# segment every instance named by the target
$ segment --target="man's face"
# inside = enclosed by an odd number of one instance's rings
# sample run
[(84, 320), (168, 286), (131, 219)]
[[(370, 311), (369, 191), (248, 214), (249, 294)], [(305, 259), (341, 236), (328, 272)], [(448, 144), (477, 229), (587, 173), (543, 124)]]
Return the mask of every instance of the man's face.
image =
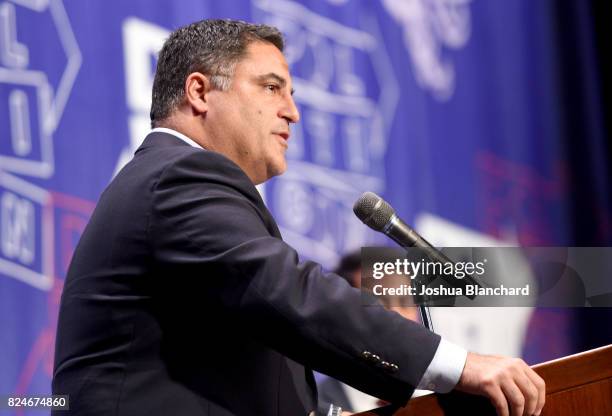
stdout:
[(219, 150), (239, 165), (247, 174), (254, 183), (258, 184), (285, 171), (287, 167), (285, 156), (289, 137), (289, 124), (299, 121), (299, 114), (292, 97), (291, 79), (287, 63), (283, 55), (274, 45), (263, 42), (252, 42), (247, 49), (247, 55), (236, 65), (230, 88), (226, 91), (212, 90), (207, 95), (209, 104), (206, 116), (211, 132), (217, 140), (222, 142)]

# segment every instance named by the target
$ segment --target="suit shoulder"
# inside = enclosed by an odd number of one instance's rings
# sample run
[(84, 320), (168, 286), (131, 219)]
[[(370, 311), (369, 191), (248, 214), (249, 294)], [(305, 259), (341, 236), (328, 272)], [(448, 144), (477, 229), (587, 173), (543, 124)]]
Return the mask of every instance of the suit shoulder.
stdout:
[(236, 192), (245, 196), (257, 205), (263, 202), (256, 188), (242, 169), (232, 161), (221, 154), (215, 152), (192, 148), (175, 156), (165, 167), (159, 178), (159, 186), (163, 187), (170, 186), (178, 182), (190, 181), (208, 185), (208, 189), (224, 189), (231, 192)]

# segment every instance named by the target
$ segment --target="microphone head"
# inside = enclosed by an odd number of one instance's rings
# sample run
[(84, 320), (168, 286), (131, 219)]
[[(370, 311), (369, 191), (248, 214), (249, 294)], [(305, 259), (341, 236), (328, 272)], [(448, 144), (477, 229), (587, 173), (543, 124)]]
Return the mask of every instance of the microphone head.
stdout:
[(354, 203), (353, 210), (355, 214), (364, 224), (377, 231), (382, 231), (389, 222), (395, 213), (394, 209), (389, 204), (376, 194), (372, 192), (366, 192)]

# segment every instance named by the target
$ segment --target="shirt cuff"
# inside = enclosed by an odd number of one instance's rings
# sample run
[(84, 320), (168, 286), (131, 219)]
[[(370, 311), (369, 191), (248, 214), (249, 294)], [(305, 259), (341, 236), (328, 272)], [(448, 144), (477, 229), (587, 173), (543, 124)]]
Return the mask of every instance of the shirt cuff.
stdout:
[(441, 339), (440, 343), (432, 360), (417, 387), (419, 389), (425, 389), (434, 391), (440, 393), (446, 393), (452, 390), (458, 382), (463, 371), (467, 357), (467, 351), (459, 346), (443, 339)]

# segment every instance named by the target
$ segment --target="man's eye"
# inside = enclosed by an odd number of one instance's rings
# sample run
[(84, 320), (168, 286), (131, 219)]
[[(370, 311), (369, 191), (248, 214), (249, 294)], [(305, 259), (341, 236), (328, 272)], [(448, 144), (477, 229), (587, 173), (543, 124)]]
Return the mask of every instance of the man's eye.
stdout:
[(268, 84), (265, 86), (266, 90), (267, 90), (271, 92), (276, 92), (281, 88), (277, 85), (273, 84)]

